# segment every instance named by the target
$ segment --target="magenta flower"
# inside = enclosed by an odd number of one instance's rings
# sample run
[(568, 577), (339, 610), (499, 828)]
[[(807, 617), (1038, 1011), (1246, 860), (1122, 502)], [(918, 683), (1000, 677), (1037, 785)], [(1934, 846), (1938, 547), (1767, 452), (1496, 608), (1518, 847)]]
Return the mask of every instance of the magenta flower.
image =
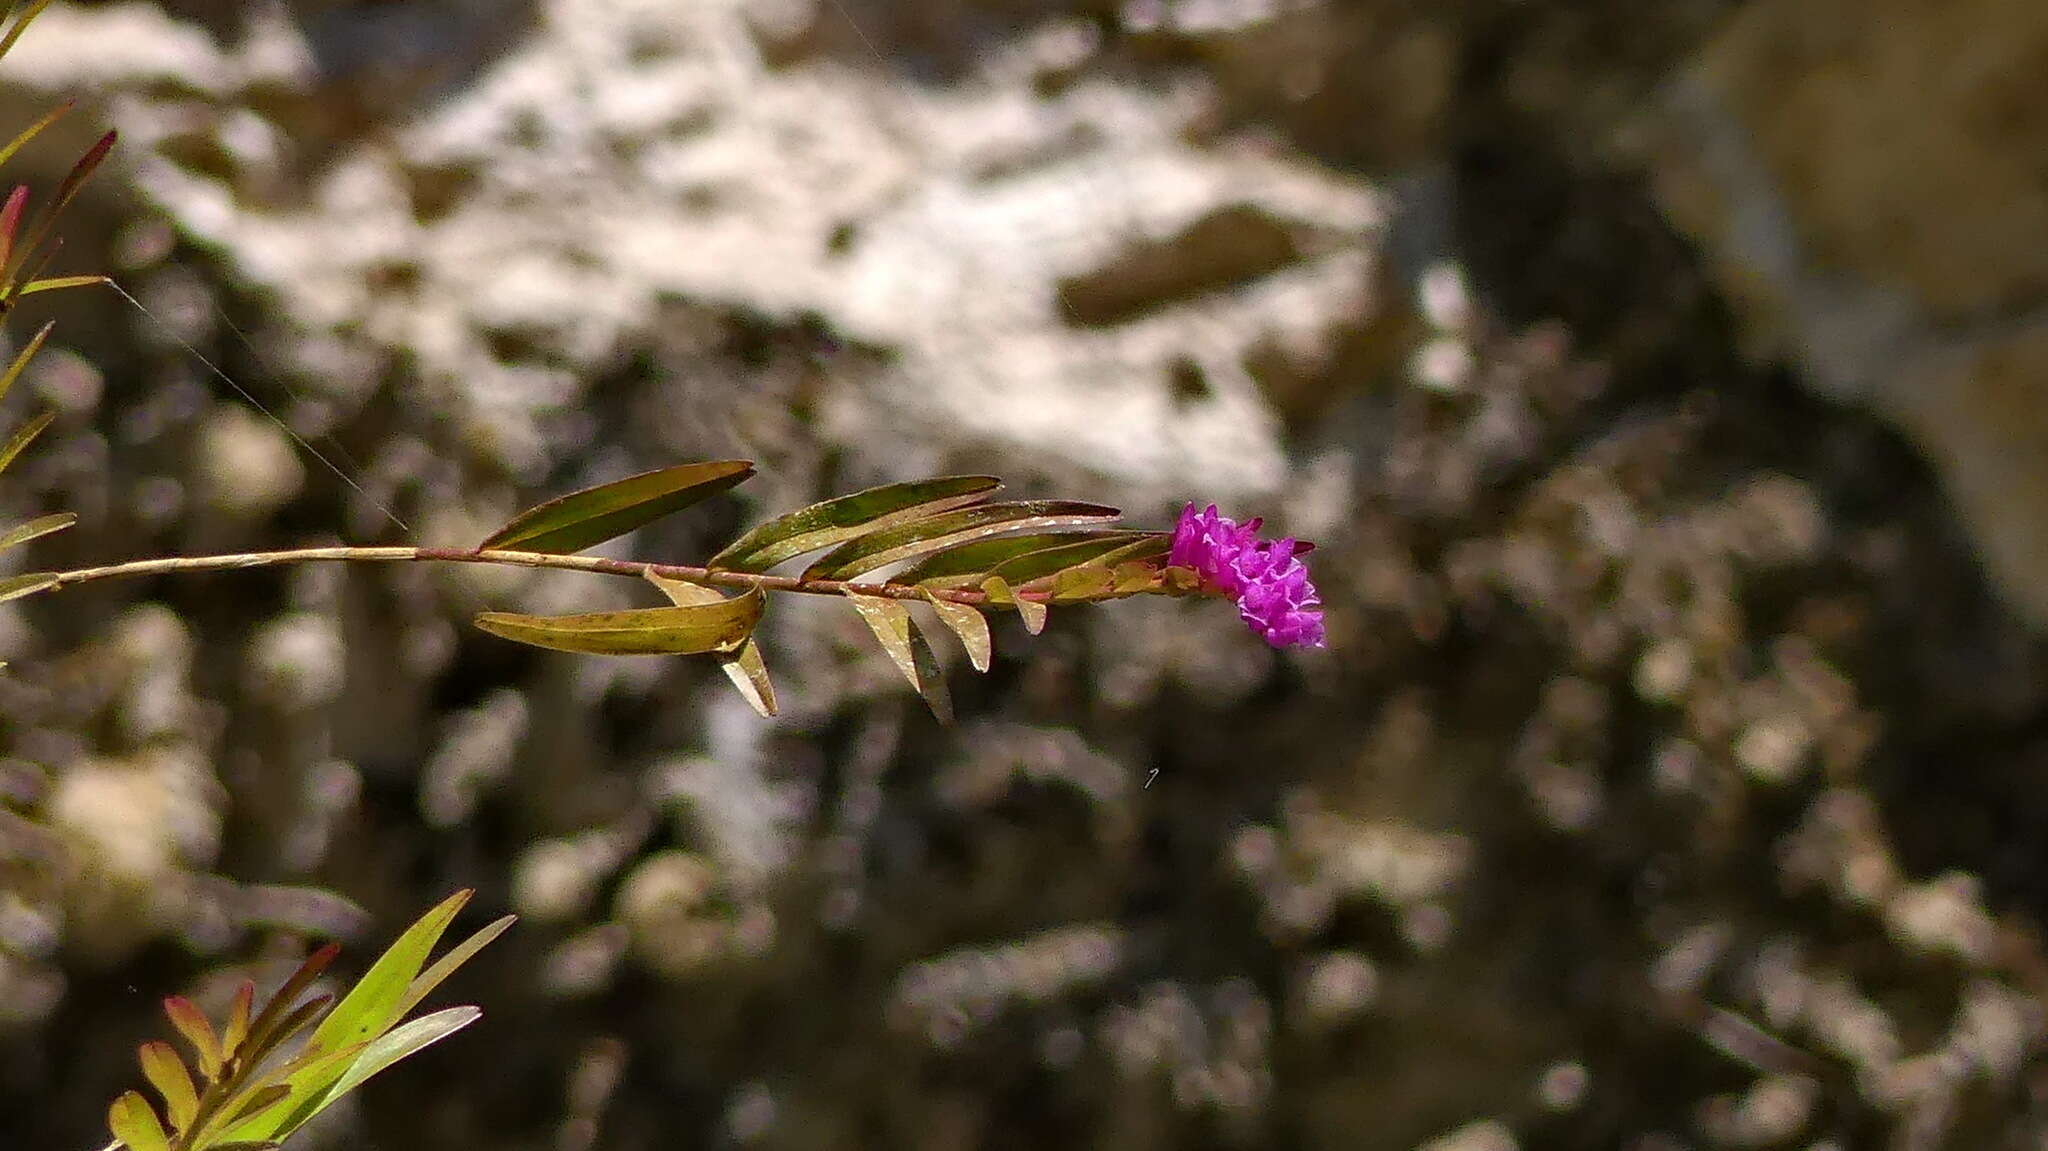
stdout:
[(1215, 504), (1198, 513), (1191, 502), (1184, 508), (1175, 528), (1168, 563), (1195, 571), (1205, 587), (1233, 597), (1246, 624), (1274, 647), (1325, 645), (1325, 633), (1318, 595), (1298, 554), (1309, 548), (1290, 538), (1262, 542), (1256, 535), (1262, 521), (1256, 518), (1241, 524), (1219, 515)]

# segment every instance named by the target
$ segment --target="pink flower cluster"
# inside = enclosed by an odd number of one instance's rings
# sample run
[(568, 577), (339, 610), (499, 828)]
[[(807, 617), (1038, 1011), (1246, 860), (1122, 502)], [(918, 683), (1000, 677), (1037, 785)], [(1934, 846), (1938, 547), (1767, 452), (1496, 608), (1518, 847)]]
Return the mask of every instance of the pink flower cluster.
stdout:
[(1298, 554), (1310, 548), (1290, 538), (1262, 542), (1256, 535), (1262, 521), (1256, 518), (1241, 524), (1219, 515), (1215, 504), (1198, 513), (1191, 502), (1181, 513), (1173, 535), (1169, 564), (1194, 570), (1206, 586), (1234, 598), (1245, 623), (1274, 647), (1325, 645), (1325, 635), (1320, 599)]

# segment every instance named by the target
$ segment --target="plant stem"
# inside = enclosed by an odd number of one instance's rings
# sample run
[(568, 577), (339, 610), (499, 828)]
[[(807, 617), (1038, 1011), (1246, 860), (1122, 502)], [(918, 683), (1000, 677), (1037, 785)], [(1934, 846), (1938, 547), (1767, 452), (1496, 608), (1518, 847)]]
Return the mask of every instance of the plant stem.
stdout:
[[(361, 547), (339, 546), (149, 559), (57, 573), (46, 593), (77, 585), (115, 578), (214, 572), (319, 562), (390, 563), (416, 562), (496, 565), (573, 571), (640, 578), (650, 575), (704, 585), (828, 595), (855, 594), (912, 601), (931, 597), (977, 607), (992, 603), (988, 593), (979, 589), (926, 588), (914, 585), (779, 576), (611, 558), (520, 551), (417, 547)], [(1019, 592), (1022, 599), (1047, 600), (1050, 592)]]

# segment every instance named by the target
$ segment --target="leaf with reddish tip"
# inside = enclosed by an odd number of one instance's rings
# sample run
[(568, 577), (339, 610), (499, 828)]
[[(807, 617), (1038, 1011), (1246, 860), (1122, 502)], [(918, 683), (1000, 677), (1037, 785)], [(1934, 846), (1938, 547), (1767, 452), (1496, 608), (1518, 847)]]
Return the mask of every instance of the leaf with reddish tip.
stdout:
[(244, 980), (238, 987), (231, 1002), (230, 1009), (221, 1034), (221, 1046), (226, 1055), (236, 1054), (249, 1032), (255, 987), (253, 981)]
[(77, 523), (77, 515), (68, 512), (54, 514), (29, 521), (0, 533), (0, 552), (42, 537), (65, 529)]
[(757, 587), (740, 595), (709, 604), (550, 617), (497, 612), (480, 613), (475, 625), (494, 635), (528, 645), (567, 652), (616, 655), (670, 655), (736, 651), (746, 642), (762, 613), (764, 597)]
[[(737, 651), (715, 654), (723, 671), (749, 705), (764, 718), (776, 715), (778, 708), (775, 692), (756, 638), (751, 633)], [(664, 577), (650, 570), (645, 577), (662, 590), (678, 606), (688, 607), (719, 603), (727, 597), (713, 588)]]
[(25, 185), (17, 185), (0, 208), (0, 267), (6, 266), (11, 260), (30, 189)]
[(181, 1131), (192, 1121), (198, 1106), (197, 1090), (188, 1070), (169, 1043), (159, 1040), (145, 1043), (139, 1048), (138, 1057), (145, 1078), (164, 1100), (165, 1112), (172, 1130)]
[(268, 1001), (251, 1024), (241, 1052), (259, 1058), (270, 1049), (295, 1002), (313, 983), (339, 953), (339, 944), (329, 943), (311, 953)]
[(1115, 520), (1121, 514), (1114, 508), (1073, 501), (1023, 501), (973, 506), (916, 520), (851, 540), (818, 560), (803, 573), (806, 579), (852, 579), (887, 565), (987, 537), (1054, 528), (1095, 526)]
[(648, 472), (565, 495), (524, 512), (481, 544), (479, 550), (520, 550), (557, 554), (572, 554), (620, 536), (733, 487), (755, 474), (751, 461), (728, 460), (686, 464)]
[(988, 624), (982, 612), (971, 606), (942, 599), (927, 589), (925, 596), (937, 616), (959, 639), (973, 667), (979, 672), (987, 673), (992, 661), (992, 641)]
[(118, 133), (109, 130), (85, 152), (62, 181), (52, 201), (39, 211), (27, 232), (27, 239), (12, 251), (4, 268), (4, 279), (11, 284), (23, 279), (30, 280), (37, 278), (38, 271), (25, 276), (19, 275), (30, 258), (40, 251), (58, 217), (108, 155), (118, 138)]
[(197, 1006), (185, 998), (175, 996), (166, 999), (163, 1004), (165, 1013), (174, 1028), (192, 1048), (201, 1075), (209, 1081), (217, 1080), (223, 1057), (223, 1051), (211, 1024)]
[(717, 569), (760, 572), (796, 556), (845, 543), (849, 540), (904, 523), (986, 500), (1003, 486), (992, 476), (952, 476), (885, 485), (814, 504), (756, 527), (713, 557), (707, 565)]
[(169, 1151), (169, 1142), (158, 1116), (144, 1097), (137, 1091), (127, 1091), (110, 1106), (108, 1122), (112, 1135), (133, 1151)]

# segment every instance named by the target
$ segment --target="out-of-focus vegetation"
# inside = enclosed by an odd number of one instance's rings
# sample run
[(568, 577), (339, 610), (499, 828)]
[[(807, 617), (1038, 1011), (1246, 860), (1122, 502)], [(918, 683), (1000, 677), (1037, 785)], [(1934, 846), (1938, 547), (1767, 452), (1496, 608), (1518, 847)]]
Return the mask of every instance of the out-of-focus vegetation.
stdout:
[[(95, 585), (0, 606), (0, 1146), (94, 1147), (169, 994), (224, 1019), (244, 978), (275, 988), (320, 937), (385, 939), (452, 887), (525, 919), (464, 972), (486, 1021), (330, 1108), (293, 1146), (507, 1148), (1104, 1146), (1989, 1148), (2038, 1142), (2048, 983), (2040, 829), (2048, 815), (2048, 650), (2041, 638), (2043, 320), (2041, 18), (2025, 5), (1694, 3), (872, 3), (483, 0), (255, 5), (166, 0), (55, 6), (0, 67), (8, 108), (89, 99), (10, 162), (10, 177), (51, 189), (106, 126), (124, 145), (68, 208), (60, 274), (106, 269), (148, 312), (91, 289), (23, 300), (12, 335), (59, 324), (8, 400), (57, 414), (0, 485), (0, 523), (77, 514), (7, 571), (331, 541), (468, 545), (538, 500), (686, 458), (762, 461), (737, 504), (636, 532), (631, 555), (694, 561), (769, 516), (856, 488), (940, 473), (1003, 473), (1023, 492), (1083, 491), (1156, 523), (1196, 496), (1317, 540), (1330, 650), (1276, 657), (1221, 613), (1155, 600), (1066, 613), (954, 685), (957, 727), (936, 726), (852, 616), (789, 605), (758, 633), (783, 706), (763, 722), (710, 666), (531, 653), (466, 629), (484, 607), (557, 614), (626, 607), (630, 583), (467, 568), (311, 569)], [(208, 369), (212, 362), (333, 463), (331, 471)]]

